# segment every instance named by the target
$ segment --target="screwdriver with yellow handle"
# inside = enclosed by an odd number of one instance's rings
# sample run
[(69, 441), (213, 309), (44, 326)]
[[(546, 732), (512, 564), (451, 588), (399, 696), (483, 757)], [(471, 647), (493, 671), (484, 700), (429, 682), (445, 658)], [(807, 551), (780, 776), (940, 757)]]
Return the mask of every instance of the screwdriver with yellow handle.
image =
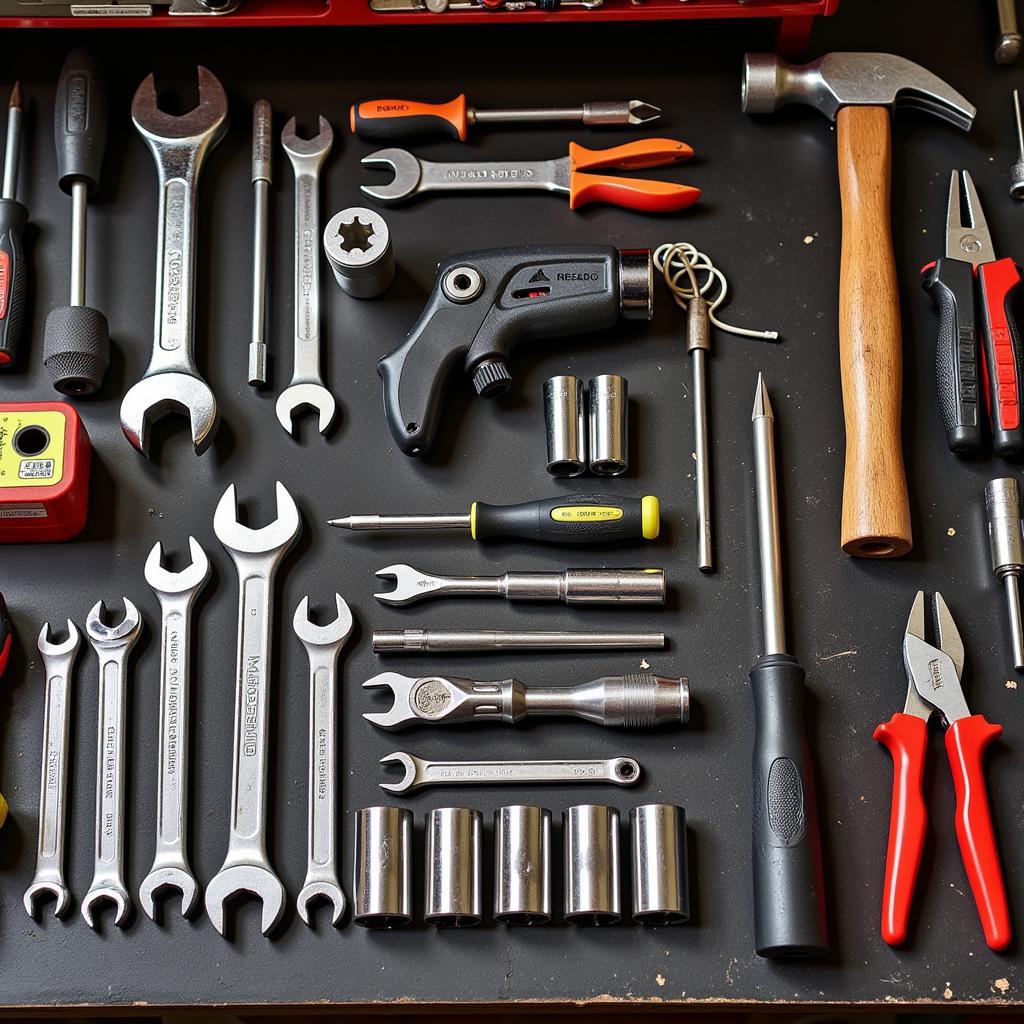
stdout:
[(450, 101), (435, 104), (399, 99), (380, 99), (364, 101), (350, 108), (350, 126), (353, 133), (368, 139), (391, 141), (417, 137), (448, 135), (465, 142), (468, 126), (476, 124), (561, 122), (575, 122), (590, 125), (612, 125), (637, 126), (644, 125), (660, 117), (660, 108), (640, 100), (587, 102), (574, 106), (551, 108), (519, 108), (482, 110), (468, 106), (464, 93)]
[(356, 515), (330, 520), (328, 525), (351, 530), (465, 530), (477, 541), (507, 538), (515, 538), (540, 542), (582, 544), (655, 540), (660, 531), (660, 509), (657, 497), (628, 498), (595, 494), (579, 494), (506, 505), (494, 505), (479, 501), (473, 502), (468, 514), (406, 515)]

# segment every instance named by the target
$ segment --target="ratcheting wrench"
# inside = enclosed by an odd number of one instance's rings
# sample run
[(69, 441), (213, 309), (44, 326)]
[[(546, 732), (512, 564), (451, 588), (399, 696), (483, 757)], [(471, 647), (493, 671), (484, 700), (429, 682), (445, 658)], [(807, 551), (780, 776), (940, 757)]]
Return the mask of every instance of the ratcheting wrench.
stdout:
[(276, 411), (279, 421), (286, 431), (293, 434), (293, 414), (308, 407), (318, 412), (318, 429), (322, 435), (330, 428), (336, 412), (336, 400), (323, 383), (320, 364), (319, 255), (320, 251), (319, 206), (319, 171), (332, 146), (333, 134), (329, 122), (320, 116), (318, 135), (310, 140), (297, 137), (295, 117), (289, 119), (282, 132), (281, 141), (295, 174), (294, 363), (292, 381), (277, 399)]
[(337, 614), (334, 621), (326, 625), (316, 625), (309, 620), (309, 597), (304, 597), (296, 609), (292, 628), (305, 648), (309, 661), (310, 704), (308, 824), (308, 854), (306, 876), (297, 900), (297, 912), (306, 925), (311, 925), (310, 904), (319, 897), (332, 903), (332, 924), (337, 925), (345, 911), (346, 899), (339, 882), (336, 860), (337, 718), (337, 662), (339, 654), (353, 628), (353, 618), (347, 603), (336, 593)]
[(161, 609), (159, 767), (157, 793), (157, 827), (156, 850), (152, 867), (140, 887), (139, 900), (147, 916), (155, 920), (155, 895), (165, 888), (177, 888), (182, 894), (182, 917), (189, 917), (196, 907), (199, 889), (187, 857), (187, 814), (189, 743), (188, 737), (191, 610), (196, 599), (209, 578), (211, 565), (205, 553), (194, 537), (188, 537), (192, 563), (177, 573), (162, 567), (162, 547), (159, 540), (151, 550), (145, 565), (145, 579), (158, 597)]
[(221, 84), (206, 68), (198, 67), (199, 105), (185, 115), (173, 116), (159, 109), (153, 74), (139, 85), (132, 103), (132, 122), (148, 144), (157, 167), (159, 182), (158, 234), (154, 341), (150, 362), (143, 376), (125, 395), (120, 409), (121, 427), (129, 441), (144, 455), (149, 455), (149, 421), (173, 410), (189, 414), (193, 444), (197, 455), (205, 451), (212, 440), (218, 417), (216, 398), (194, 364), (194, 299), (196, 219), (199, 172), (206, 156), (223, 136), (227, 126), (227, 99)]
[(544, 784), (584, 784), (607, 783), (630, 787), (639, 781), (641, 770), (639, 763), (631, 757), (616, 757), (608, 759), (580, 760), (429, 761), (404, 752), (394, 752), (381, 759), (380, 764), (397, 765), (404, 770), (404, 776), (399, 782), (379, 784), (388, 793), (403, 794), (428, 786)]
[(228, 486), (215, 511), (214, 531), (235, 565), (239, 582), (234, 743), (229, 846), (223, 865), (207, 886), (205, 897), (206, 912), (217, 931), (225, 935), (225, 903), (242, 893), (254, 894), (262, 900), (262, 931), (265, 936), (279, 923), (285, 907), (285, 889), (269, 862), (266, 840), (266, 811), (269, 734), (268, 708), (273, 611), (273, 585), (278, 566), (301, 532), (302, 524), (297, 505), (281, 482), (276, 483), (277, 519), (257, 530), (238, 523), (235, 485)]
[(52, 895), (56, 901), (54, 915), (60, 918), (70, 909), (70, 894), (64, 878), (64, 833), (67, 799), (67, 769), (70, 719), (69, 704), (73, 666), (80, 644), (80, 633), (70, 618), (67, 622), (68, 638), (60, 643), (51, 642), (49, 622), (43, 624), (36, 644), (43, 660), (46, 679), (39, 813), (39, 829), (35, 875), (23, 898), (25, 909), (31, 917), (36, 918), (35, 898), (42, 895)]
[(143, 620), (131, 600), (124, 598), (125, 616), (117, 626), (107, 626), (102, 620), (106, 610), (102, 600), (91, 609), (86, 621), (86, 632), (99, 660), (99, 701), (96, 786), (95, 857), (93, 880), (81, 906), (82, 915), (90, 927), (96, 928), (93, 911), (96, 904), (108, 900), (114, 903), (116, 911), (114, 925), (124, 927), (132, 908), (131, 898), (123, 881), (125, 786), (124, 771), (127, 722), (127, 669), (128, 657), (141, 632)]

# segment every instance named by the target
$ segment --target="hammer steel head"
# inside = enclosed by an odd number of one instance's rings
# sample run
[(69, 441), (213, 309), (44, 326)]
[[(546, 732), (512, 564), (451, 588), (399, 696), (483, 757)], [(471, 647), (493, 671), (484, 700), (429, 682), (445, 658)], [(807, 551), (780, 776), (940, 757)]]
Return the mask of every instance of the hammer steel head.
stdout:
[(807, 64), (796, 65), (783, 61), (776, 54), (758, 53), (745, 55), (742, 83), (742, 110), (751, 114), (772, 112), (787, 104), (802, 103), (813, 107), (834, 121), (840, 108), (853, 105), (915, 108), (935, 115), (965, 130), (970, 130), (977, 109), (945, 81), (921, 66), (903, 57), (885, 53), (833, 52)]

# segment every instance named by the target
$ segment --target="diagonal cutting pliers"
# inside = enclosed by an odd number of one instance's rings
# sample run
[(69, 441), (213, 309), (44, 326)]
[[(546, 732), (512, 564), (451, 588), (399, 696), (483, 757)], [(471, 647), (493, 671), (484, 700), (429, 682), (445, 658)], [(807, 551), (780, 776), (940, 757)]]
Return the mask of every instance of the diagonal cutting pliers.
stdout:
[(892, 754), (894, 771), (881, 926), (883, 939), (892, 946), (906, 941), (909, 913), (922, 855), (927, 822), (922, 783), (927, 747), (927, 724), (936, 709), (946, 725), (945, 744), (956, 791), (955, 827), (963, 860), (989, 948), (1003, 950), (1010, 943), (1011, 931), (1006, 893), (985, 784), (983, 762), (986, 747), (1002, 734), (1002, 727), (988, 722), (983, 715), (970, 713), (960, 685), (965, 649), (951, 613), (940, 593), (934, 594), (938, 647), (926, 640), (924, 592), (917, 592), (904, 635), (903, 650), (908, 686), (905, 708), (877, 727), (873, 736)]
[[(979, 383), (991, 423), (993, 452), (1003, 456), (1016, 457), (1024, 455), (1024, 360), (1020, 334), (1010, 305), (1022, 278), (1012, 257), (996, 259), (992, 240), (973, 180), (967, 171), (962, 172), (967, 214), (965, 225), (961, 207), (961, 171), (952, 171), (947, 208), (945, 256), (924, 267), (922, 284), (935, 303), (940, 319), (936, 365), (940, 409), (950, 449), (961, 454), (975, 454), (982, 444), (982, 415), (979, 398)], [(975, 279), (979, 288), (977, 308), (975, 301)]]

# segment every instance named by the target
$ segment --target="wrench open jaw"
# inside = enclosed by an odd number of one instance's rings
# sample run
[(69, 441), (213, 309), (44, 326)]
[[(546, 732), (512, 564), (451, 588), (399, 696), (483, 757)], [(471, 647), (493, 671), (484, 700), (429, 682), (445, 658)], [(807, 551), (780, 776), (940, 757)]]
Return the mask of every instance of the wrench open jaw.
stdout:
[(377, 593), (373, 595), (380, 603), (398, 607), (408, 605), (430, 596), (443, 594), (449, 587), (444, 579), (418, 570), (407, 564), (393, 564), (375, 572), (375, 576), (382, 579), (395, 579), (395, 588), (390, 591)]
[(176, 596), (199, 590), (208, 580), (210, 573), (210, 562), (205, 552), (194, 537), (189, 536), (190, 555), (192, 560), (189, 566), (179, 571), (168, 570), (163, 565), (163, 548), (161, 542), (157, 541), (149, 553), (144, 569), (144, 577), (151, 588), (159, 593)]
[(67, 753), (71, 672), (81, 641), (80, 632), (69, 618), (67, 624), (68, 637), (62, 642), (52, 642), (49, 622), (44, 623), (38, 636), (37, 647), (43, 659), (46, 676), (45, 712), (43, 736), (44, 752), (39, 813), (39, 831), (36, 868), (33, 880), (24, 894), (23, 903), (29, 916), (37, 920), (38, 901), (52, 896), (55, 902), (53, 913), (59, 919), (70, 910), (71, 898), (63, 873), (64, 841), (63, 835), (66, 815), (67, 791)]
[(393, 705), (387, 712), (365, 712), (362, 717), (373, 725), (386, 730), (397, 730), (422, 719), (412, 711), (413, 694), (424, 677), (409, 677), (396, 672), (385, 671), (364, 681), (362, 685), (363, 690), (389, 689), (393, 697)]
[(390, 148), (377, 151), (361, 160), (361, 165), (369, 167), (378, 167), (392, 170), (394, 175), (393, 180), (385, 184), (372, 186), (362, 185), (360, 190), (371, 198), (385, 205), (400, 203), (412, 197), (418, 191), (422, 176), (422, 166), (420, 160), (407, 150), (396, 148)]
[(403, 776), (399, 781), (380, 783), (380, 788), (392, 794), (402, 794), (414, 788), (418, 781), (419, 776), (418, 765), (419, 759), (405, 752), (396, 751), (380, 759), (380, 765), (399, 767), (403, 772)]
[(301, 530), (301, 518), (294, 500), (282, 483), (276, 482), (276, 503), (277, 513), (274, 521), (261, 528), (256, 529), (245, 526), (238, 522), (236, 488), (234, 484), (229, 485), (218, 504), (214, 517), (214, 532), (218, 539), (232, 555), (266, 555), (282, 548), (281, 555), (295, 542)]

